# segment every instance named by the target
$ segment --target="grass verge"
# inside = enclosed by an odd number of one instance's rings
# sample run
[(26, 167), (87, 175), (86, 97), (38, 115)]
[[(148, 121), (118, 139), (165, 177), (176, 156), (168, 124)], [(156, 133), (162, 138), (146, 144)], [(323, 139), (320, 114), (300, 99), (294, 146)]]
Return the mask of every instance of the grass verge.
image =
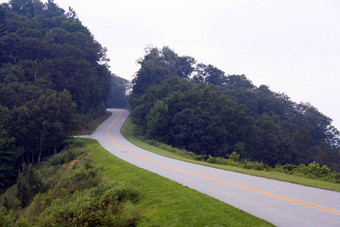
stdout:
[(215, 199), (160, 176), (145, 170), (139, 168), (119, 159), (104, 149), (94, 140), (79, 139), (85, 143), (85, 147), (94, 161), (96, 166), (102, 169), (104, 175), (110, 179), (124, 182), (136, 188), (140, 194), (139, 200), (136, 206), (142, 217), (137, 226), (273, 226), (262, 220)]
[(151, 145), (147, 143), (141, 138), (135, 136), (135, 131), (134, 126), (131, 122), (129, 118), (125, 123), (122, 128), (121, 132), (125, 138), (137, 146), (149, 151), (168, 157), (197, 164), (208, 166), (216, 168), (223, 169), (236, 172), (272, 179), (304, 185), (340, 192), (340, 184), (319, 180), (302, 177), (294, 175), (291, 175), (279, 172), (271, 171), (261, 171), (241, 168), (239, 167), (209, 163), (204, 161), (199, 161), (187, 158), (182, 156), (162, 149)]

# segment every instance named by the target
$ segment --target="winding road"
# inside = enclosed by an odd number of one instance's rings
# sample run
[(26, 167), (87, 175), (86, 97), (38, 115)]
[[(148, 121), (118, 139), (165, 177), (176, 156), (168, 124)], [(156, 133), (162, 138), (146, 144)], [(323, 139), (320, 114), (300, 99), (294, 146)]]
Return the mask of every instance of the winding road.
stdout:
[(208, 195), (267, 221), (277, 226), (340, 226), (340, 193), (273, 180), (208, 167), (164, 157), (142, 149), (134, 145), (128, 141), (121, 135), (120, 129), (130, 113), (126, 110), (120, 109), (109, 109), (113, 114), (106, 121), (102, 123), (90, 137), (97, 140), (104, 148), (119, 158), (132, 164), (177, 182), (183, 185)]

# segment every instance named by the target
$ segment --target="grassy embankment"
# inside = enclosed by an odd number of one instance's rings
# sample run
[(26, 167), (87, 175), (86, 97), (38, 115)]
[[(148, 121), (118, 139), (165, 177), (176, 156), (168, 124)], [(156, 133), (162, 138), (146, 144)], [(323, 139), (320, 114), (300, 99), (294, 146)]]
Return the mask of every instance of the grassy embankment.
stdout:
[(334, 183), (321, 180), (313, 179), (308, 178), (294, 175), (286, 174), (281, 172), (271, 171), (261, 171), (250, 169), (246, 169), (234, 166), (209, 163), (205, 161), (200, 161), (191, 159), (177, 153), (174, 153), (146, 143), (144, 139), (138, 136), (135, 136), (135, 131), (134, 127), (129, 118), (125, 123), (122, 129), (122, 133), (126, 139), (138, 146), (149, 151), (168, 157), (185, 161), (202, 165), (233, 171), (251, 175), (257, 176), (289, 182), (303, 185), (321, 188), (340, 192), (340, 183)]
[(97, 167), (101, 168), (104, 174), (107, 178), (122, 182), (131, 185), (139, 191), (139, 200), (136, 206), (141, 215), (141, 219), (137, 226), (272, 226), (264, 221), (215, 199), (153, 173), (136, 167), (117, 158), (104, 149), (96, 142), (92, 140), (83, 140), (86, 148), (89, 152)]
[[(138, 226), (271, 226), (271, 224), (208, 196), (152, 173), (134, 166), (117, 158), (105, 150), (95, 140), (78, 139), (84, 143), (86, 149), (95, 163), (97, 167), (102, 169), (106, 179), (122, 182), (129, 185), (133, 185), (139, 192), (139, 200), (136, 207), (142, 218), (138, 221)], [(106, 118), (91, 126), (94, 131), (97, 126), (111, 115), (110, 113)]]
[(60, 153), (35, 166), (31, 166), (20, 174), (18, 184), (8, 189), (6, 193), (0, 196), (0, 226), (133, 226), (272, 226), (271, 224), (210, 197), (153, 173), (139, 168), (117, 158), (101, 147), (96, 141), (87, 139), (75, 139), (73, 144)]

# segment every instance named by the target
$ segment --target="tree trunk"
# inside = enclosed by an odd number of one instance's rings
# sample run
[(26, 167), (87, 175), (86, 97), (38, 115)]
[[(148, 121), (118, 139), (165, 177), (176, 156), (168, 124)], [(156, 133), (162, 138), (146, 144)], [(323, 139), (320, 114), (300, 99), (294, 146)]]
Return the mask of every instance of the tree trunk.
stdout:
[(42, 143), (43, 137), (44, 136), (40, 135), (39, 148), (38, 162), (39, 164), (41, 160), (42, 150)]

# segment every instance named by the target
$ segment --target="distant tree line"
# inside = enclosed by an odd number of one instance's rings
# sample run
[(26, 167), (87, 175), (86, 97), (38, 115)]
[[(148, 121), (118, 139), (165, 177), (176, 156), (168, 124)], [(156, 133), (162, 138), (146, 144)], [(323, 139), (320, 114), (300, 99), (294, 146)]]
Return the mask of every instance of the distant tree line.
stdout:
[(112, 76), (111, 74), (111, 92), (109, 97), (108, 106), (110, 108), (125, 108), (129, 106), (129, 102), (127, 93), (129, 92), (131, 86), (131, 82), (123, 78), (117, 76), (113, 74)]
[(104, 113), (108, 101), (110, 90), (110, 73), (107, 65), (106, 50), (94, 38), (88, 29), (83, 26), (72, 9), (67, 12), (60, 8), (51, 0), (44, 3), (38, 0), (12, 0), (8, 3), (0, 4), (0, 191), (14, 182), (17, 176), (21, 163), (31, 163), (40, 162), (43, 158), (60, 150), (64, 143), (81, 124)]
[(307, 164), (315, 161), (321, 164), (326, 164), (336, 170), (340, 171), (340, 153), (339, 132), (332, 124), (332, 120), (321, 113), (309, 103), (294, 103), (286, 94), (272, 92), (265, 84), (257, 87), (243, 75), (227, 75), (221, 70), (211, 65), (199, 64), (191, 57), (178, 55), (167, 46), (161, 49), (153, 48), (147, 49), (146, 55), (139, 61), (140, 67), (133, 81), (133, 89), (130, 100), (133, 109), (132, 114), (132, 121), (138, 126), (142, 133), (153, 139), (206, 156), (225, 157), (235, 151), (244, 159), (260, 161), (272, 166), (279, 164)]

